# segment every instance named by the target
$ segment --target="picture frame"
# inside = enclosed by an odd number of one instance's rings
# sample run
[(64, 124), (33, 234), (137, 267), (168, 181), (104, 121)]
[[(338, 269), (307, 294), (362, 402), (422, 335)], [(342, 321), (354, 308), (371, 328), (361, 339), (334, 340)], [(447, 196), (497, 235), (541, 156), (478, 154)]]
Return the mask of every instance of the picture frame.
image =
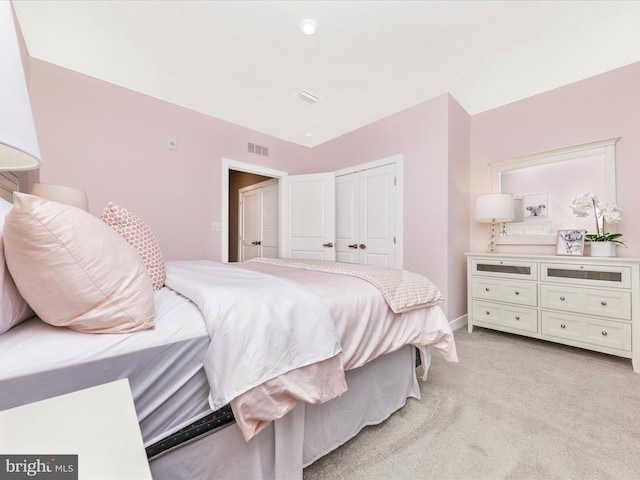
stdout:
[(524, 195), (523, 199), (523, 215), (525, 219), (544, 218), (548, 217), (548, 193), (541, 193), (537, 194)]
[(556, 251), (556, 255), (569, 256), (584, 256), (584, 245), (586, 230), (574, 229), (570, 230), (558, 230), (557, 234)]

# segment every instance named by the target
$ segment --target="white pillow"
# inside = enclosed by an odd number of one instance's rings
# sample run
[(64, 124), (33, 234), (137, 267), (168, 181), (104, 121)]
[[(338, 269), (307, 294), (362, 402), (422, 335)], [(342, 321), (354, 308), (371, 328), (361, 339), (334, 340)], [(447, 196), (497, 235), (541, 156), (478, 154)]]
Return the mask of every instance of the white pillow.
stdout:
[(12, 204), (1, 198), (0, 199), (0, 299), (1, 303), (0, 308), (0, 334), (4, 333), (13, 326), (30, 317), (33, 316), (33, 312), (25, 300), (20, 294), (6, 266), (5, 262), (3, 236), (3, 229), (6, 216), (12, 208)]
[(99, 219), (81, 209), (29, 195), (16, 193), (13, 210), (5, 217), (4, 236), (6, 262), (19, 291), (43, 321), (56, 326), (64, 326), (78, 331), (90, 333), (125, 333), (153, 327), (155, 315), (152, 286), (143, 261), (135, 250), (119, 235)]

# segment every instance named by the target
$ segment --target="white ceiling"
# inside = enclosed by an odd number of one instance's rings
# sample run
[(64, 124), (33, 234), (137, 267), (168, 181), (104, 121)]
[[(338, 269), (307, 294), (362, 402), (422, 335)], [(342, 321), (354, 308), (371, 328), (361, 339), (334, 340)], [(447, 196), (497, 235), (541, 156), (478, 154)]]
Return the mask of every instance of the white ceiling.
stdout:
[[(283, 139), (311, 147), (449, 91), (471, 115), (640, 60), (640, 1), (363, 1), (210, 1), (146, 0), (107, 1), (12, 0), (31, 56)], [(316, 20), (319, 29), (314, 36), (302, 35), (299, 24), (305, 17)], [(319, 103), (307, 104), (294, 96), (302, 88), (322, 98)]]

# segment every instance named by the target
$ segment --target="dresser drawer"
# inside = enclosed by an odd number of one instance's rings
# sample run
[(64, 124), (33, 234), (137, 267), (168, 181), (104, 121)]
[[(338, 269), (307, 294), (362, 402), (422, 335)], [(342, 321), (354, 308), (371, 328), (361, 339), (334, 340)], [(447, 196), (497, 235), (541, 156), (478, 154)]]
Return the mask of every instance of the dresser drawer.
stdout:
[(533, 282), (527, 282), (511, 280), (505, 281), (500, 281), (499, 279), (479, 277), (474, 277), (472, 280), (472, 296), (481, 299), (512, 303), (531, 306), (537, 306), (537, 284)]
[(471, 263), (472, 274), (477, 275), (526, 280), (537, 280), (538, 276), (537, 271), (537, 262), (504, 260), (482, 259), (474, 259)]
[(521, 307), (515, 305), (511, 306), (497, 303), (473, 300), (473, 322), (479, 324), (489, 324), (498, 327), (508, 327), (512, 329), (535, 333), (538, 331), (537, 318), (537, 310), (533, 308)]
[(540, 268), (541, 281), (546, 281), (556, 283), (567, 283), (572, 285), (591, 286), (595, 287), (600, 286), (611, 288), (630, 288), (631, 284), (631, 268), (627, 266), (613, 265), (572, 264), (541, 263)]
[(540, 288), (541, 294), (541, 307), (588, 315), (593, 315), (626, 320), (631, 320), (631, 293), (623, 290), (609, 290), (590, 288), (573, 287), (566, 285), (556, 285), (542, 284)]
[(590, 317), (584, 317), (556, 312), (543, 311), (541, 321), (541, 334), (568, 340), (622, 350), (631, 351), (631, 324)]

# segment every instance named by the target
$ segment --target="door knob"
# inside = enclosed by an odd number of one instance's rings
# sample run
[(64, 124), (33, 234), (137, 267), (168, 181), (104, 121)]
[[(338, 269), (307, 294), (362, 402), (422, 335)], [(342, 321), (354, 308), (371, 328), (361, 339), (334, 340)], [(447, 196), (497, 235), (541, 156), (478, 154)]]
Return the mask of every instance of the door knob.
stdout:
[(366, 245), (364, 244), (360, 244), (359, 247), (361, 249), (366, 249)]
[(333, 242), (327, 242), (329, 243), (325, 243), (324, 242), (323, 247), (327, 247), (330, 248), (334, 246)]
[(261, 245), (261, 241), (254, 241), (250, 243), (253, 245)]
[(351, 248), (356, 249), (358, 248), (358, 244), (351, 244), (347, 246), (349, 247), (347, 248)]

